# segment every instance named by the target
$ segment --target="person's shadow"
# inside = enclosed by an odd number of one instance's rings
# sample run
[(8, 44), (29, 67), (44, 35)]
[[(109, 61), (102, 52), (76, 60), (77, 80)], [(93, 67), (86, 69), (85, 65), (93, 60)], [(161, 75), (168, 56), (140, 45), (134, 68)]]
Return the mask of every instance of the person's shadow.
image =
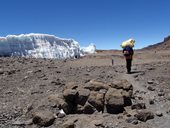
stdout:
[(131, 71), (130, 74), (133, 74), (144, 73), (144, 71)]

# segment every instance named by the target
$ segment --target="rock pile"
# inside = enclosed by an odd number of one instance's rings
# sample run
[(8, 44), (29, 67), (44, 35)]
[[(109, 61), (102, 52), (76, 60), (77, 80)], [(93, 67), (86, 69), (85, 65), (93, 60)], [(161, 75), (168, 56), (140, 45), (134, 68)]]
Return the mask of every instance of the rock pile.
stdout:
[[(74, 82), (70, 82), (66, 84), (62, 93), (52, 94), (49, 95), (42, 103), (42, 104), (32, 111), (32, 123), (36, 124), (40, 126), (49, 126), (53, 124), (56, 118), (60, 119), (64, 117), (64, 119), (73, 114), (83, 114), (81, 115), (88, 114), (93, 114), (95, 115), (96, 113), (112, 115), (113, 114), (122, 114), (126, 120), (127, 123), (130, 123), (136, 125), (138, 124), (138, 121), (146, 122), (147, 120), (155, 118), (153, 112), (147, 110), (145, 104), (146, 103), (133, 103), (132, 105), (133, 91), (133, 86), (126, 80), (114, 80), (113, 82), (107, 83), (93, 79), (83, 85), (79, 85), (79, 84)], [(74, 121), (70, 123), (70, 120), (66, 121), (64, 121), (63, 127), (74, 127), (75, 124)]]
[(66, 114), (93, 114), (95, 111), (100, 112), (104, 112), (111, 113), (115, 114), (123, 112), (125, 106), (129, 106), (132, 104), (131, 99), (133, 92), (133, 88), (131, 84), (126, 80), (118, 80), (111, 83), (107, 83), (107, 84), (100, 81), (94, 80), (90, 80), (90, 81), (85, 84), (85, 85), (80, 87), (75, 85), (73, 84), (75, 83), (70, 84), (70, 83), (66, 85), (65, 89), (62, 94), (58, 95), (51, 95), (48, 97), (49, 101), (55, 103), (56, 105), (59, 109), (63, 109)]

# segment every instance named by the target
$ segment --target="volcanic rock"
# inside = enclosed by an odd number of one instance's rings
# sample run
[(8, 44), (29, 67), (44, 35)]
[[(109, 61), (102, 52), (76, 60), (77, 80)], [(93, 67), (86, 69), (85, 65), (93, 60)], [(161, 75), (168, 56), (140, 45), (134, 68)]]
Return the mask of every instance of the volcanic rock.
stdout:
[(63, 106), (64, 103), (65, 105), (65, 102), (62, 96), (61, 95), (53, 94), (51, 95), (49, 95), (48, 98), (49, 102), (55, 103), (53, 104), (57, 107)]
[(74, 108), (73, 104), (69, 101), (66, 102), (63, 98), (63, 97), (64, 96), (60, 95), (52, 94), (54, 95), (49, 95), (48, 98), (49, 101), (55, 104), (53, 105), (59, 108), (59, 109), (63, 109), (66, 114), (69, 114), (73, 112), (73, 108)]
[(166, 94), (163, 92), (158, 92), (158, 96), (164, 96)]
[(147, 83), (149, 84), (153, 84), (155, 82), (152, 80), (148, 80)]
[(91, 91), (88, 101), (91, 105), (95, 107), (98, 111), (103, 111), (104, 105), (104, 95), (105, 94), (101, 93), (95, 91)]
[(77, 90), (71, 89), (66, 89), (65, 91), (64, 89), (63, 95), (66, 101), (75, 102), (78, 96), (78, 94)]
[(138, 121), (136, 117), (130, 117), (126, 119), (127, 124), (128, 123), (131, 123), (135, 125), (138, 124)]
[(151, 91), (154, 91), (156, 89), (154, 87), (150, 86), (148, 86), (147, 89)]
[(109, 89), (107, 92), (105, 96), (105, 100), (106, 108), (108, 113), (118, 113), (123, 112), (124, 108), (124, 98), (120, 91), (118, 89), (110, 88)]
[(149, 104), (154, 104), (154, 99), (150, 99), (149, 102)]
[(156, 111), (156, 113), (155, 114), (160, 117), (164, 115), (163, 114), (161, 111)]
[(134, 116), (137, 117), (138, 120), (146, 122), (147, 120), (155, 118), (154, 117), (154, 116), (153, 112), (146, 110), (140, 110), (136, 112), (138, 113)]
[(134, 104), (130, 107), (133, 109), (146, 109), (145, 103), (136, 103), (138, 104)]
[(55, 119), (55, 118), (52, 112), (48, 111), (38, 111), (40, 112), (35, 112), (33, 115), (33, 122), (34, 124), (38, 124), (38, 125), (47, 127), (48, 126), (52, 125)]
[(86, 102), (90, 94), (90, 90), (86, 89), (79, 89), (78, 91), (77, 104), (84, 105)]
[(99, 91), (100, 89), (104, 89), (108, 90), (109, 86), (106, 84), (100, 81), (94, 80), (95, 79), (92, 80), (87, 83), (86, 84), (84, 88), (87, 89), (91, 90), (92, 91)]
[(87, 101), (82, 110), (82, 112), (85, 114), (92, 114), (96, 111), (95, 106), (94, 108), (91, 104), (90, 105)]
[(0, 75), (4, 73), (3, 69), (0, 68)]
[(121, 80), (114, 80), (111, 84), (110, 86), (113, 88), (127, 90), (133, 90), (133, 88), (132, 84), (127, 81), (128, 80), (123, 79)]

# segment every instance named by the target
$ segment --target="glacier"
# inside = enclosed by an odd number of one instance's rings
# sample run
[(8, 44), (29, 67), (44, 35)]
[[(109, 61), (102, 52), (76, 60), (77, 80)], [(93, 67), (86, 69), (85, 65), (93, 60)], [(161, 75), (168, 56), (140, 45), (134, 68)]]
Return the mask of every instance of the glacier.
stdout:
[(81, 47), (81, 52), (83, 55), (96, 53), (96, 47), (94, 43), (92, 43), (87, 47)]
[(89, 53), (91, 54), (93, 50), (94, 52), (95, 47), (90, 46), (88, 49), (81, 49), (79, 43), (76, 41), (72, 39), (65, 39), (57, 37), (53, 35), (45, 34), (32, 33), (28, 34), (14, 35), (9, 35), (5, 37), (0, 37), (0, 56), (16, 56), (23, 57), (42, 58), (54, 58), (58, 59), (73, 58), (79, 58), (79, 57), (84, 55), (84, 53)]

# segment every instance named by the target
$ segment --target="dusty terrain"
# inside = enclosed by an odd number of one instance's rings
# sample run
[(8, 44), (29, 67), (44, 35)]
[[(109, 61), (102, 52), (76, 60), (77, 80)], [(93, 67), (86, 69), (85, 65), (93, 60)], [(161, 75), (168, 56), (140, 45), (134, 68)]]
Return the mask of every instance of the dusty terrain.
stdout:
[[(0, 127), (5, 128), (37, 128), (46, 126), (50, 128), (169, 128), (170, 126), (170, 50), (161, 50), (157, 51), (153, 50), (135, 51), (134, 60), (133, 58), (132, 74), (126, 74), (125, 63), (124, 57), (122, 55), (121, 51), (100, 51), (96, 54), (73, 60), (57, 60), (41, 59), (19, 58), (0, 58)], [(133, 87), (133, 96), (131, 97), (132, 105), (128, 106), (124, 106), (124, 111), (115, 114), (109, 113), (103, 110), (98, 112), (97, 110), (90, 114), (78, 113), (75, 112), (64, 115), (59, 115), (59, 108), (53, 102), (49, 102), (49, 100), (54, 95), (63, 94), (65, 89), (70, 83), (74, 83), (74, 86), (83, 88), (91, 79), (107, 85), (108, 84), (118, 80), (127, 80)], [(135, 116), (138, 110), (144, 113), (144, 121)], [(152, 117), (150, 119), (145, 112), (147, 110)], [(50, 123), (41, 123), (50, 120)], [(112, 65), (112, 60), (114, 60), (114, 65)], [(135, 107), (137, 104), (139, 108)], [(42, 112), (47, 111), (46, 114)], [(36, 115), (37, 111), (40, 113)], [(103, 92), (103, 89), (99, 90)], [(53, 119), (47, 119), (51, 117)]]

